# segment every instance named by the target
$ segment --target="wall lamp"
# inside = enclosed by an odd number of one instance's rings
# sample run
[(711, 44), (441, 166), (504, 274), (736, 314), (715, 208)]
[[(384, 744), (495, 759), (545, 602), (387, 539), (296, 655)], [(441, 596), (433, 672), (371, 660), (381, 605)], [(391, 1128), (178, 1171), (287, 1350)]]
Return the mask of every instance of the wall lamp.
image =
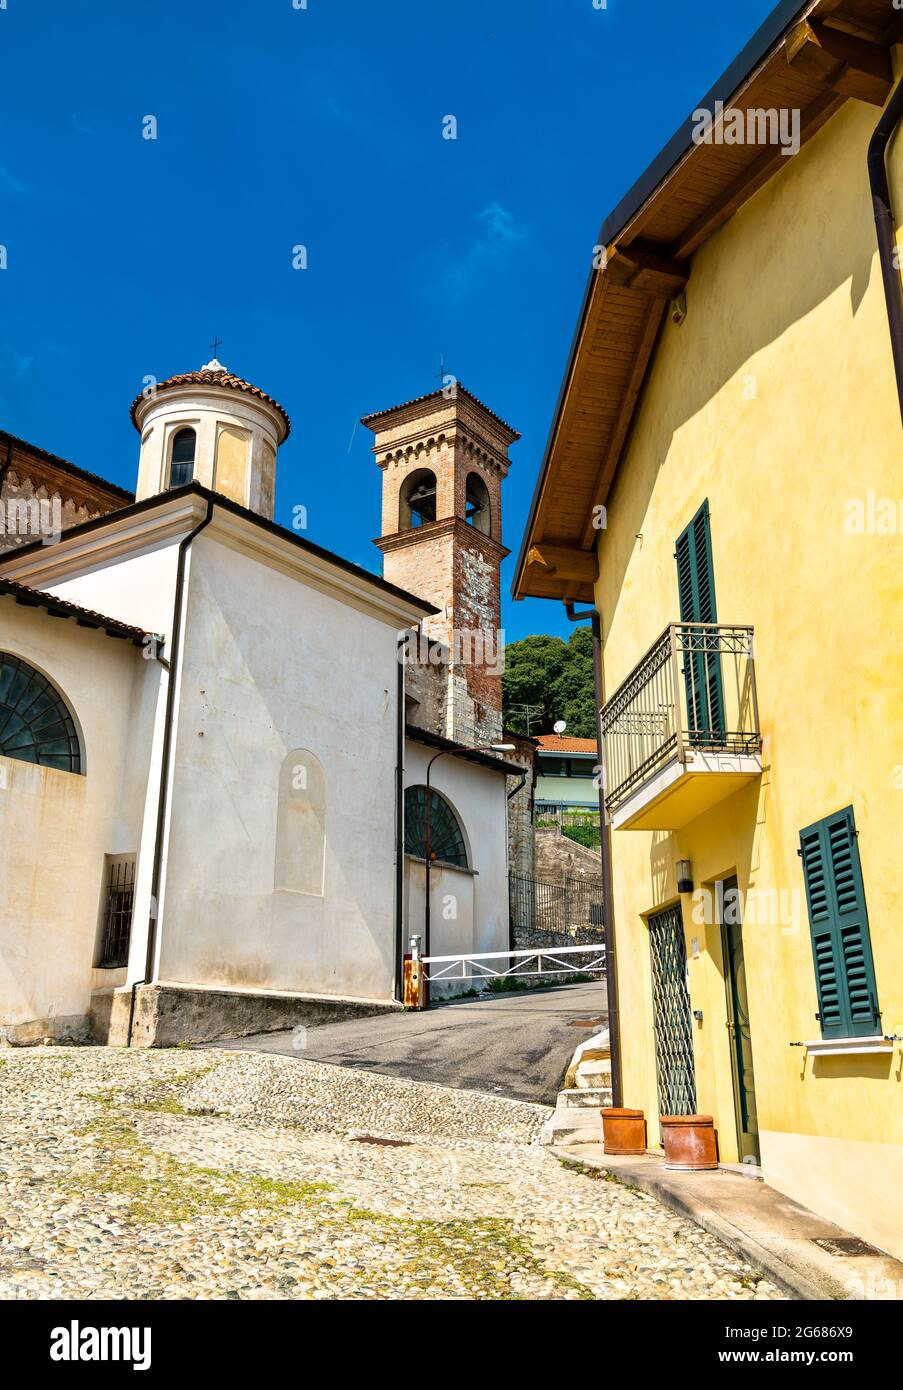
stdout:
[(677, 883), (677, 889), (679, 893), (688, 893), (692, 892), (694, 888), (691, 861), (687, 859), (682, 859), (677, 861), (676, 865)]

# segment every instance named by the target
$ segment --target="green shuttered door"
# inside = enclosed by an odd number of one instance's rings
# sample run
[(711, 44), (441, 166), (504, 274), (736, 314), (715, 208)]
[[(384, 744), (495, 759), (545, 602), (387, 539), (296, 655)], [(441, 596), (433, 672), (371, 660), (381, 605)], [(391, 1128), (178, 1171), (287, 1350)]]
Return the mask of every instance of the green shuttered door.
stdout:
[(848, 807), (801, 831), (800, 846), (807, 897), (822, 1034), (826, 1038), (871, 1035), (880, 1031), (880, 1018), (862, 874), (852, 807)]

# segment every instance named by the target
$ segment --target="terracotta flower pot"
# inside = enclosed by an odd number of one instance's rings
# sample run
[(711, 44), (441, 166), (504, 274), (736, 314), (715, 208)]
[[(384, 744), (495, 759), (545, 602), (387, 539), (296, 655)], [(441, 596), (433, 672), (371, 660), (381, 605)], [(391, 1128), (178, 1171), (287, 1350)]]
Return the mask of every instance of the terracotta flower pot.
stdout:
[(717, 1139), (712, 1116), (700, 1115), (662, 1116), (660, 1120), (665, 1154), (665, 1166), (670, 1169), (691, 1171), (716, 1169), (718, 1165)]
[(604, 1150), (605, 1154), (644, 1154), (646, 1150), (646, 1130), (643, 1110), (609, 1107), (601, 1110), (603, 1124)]

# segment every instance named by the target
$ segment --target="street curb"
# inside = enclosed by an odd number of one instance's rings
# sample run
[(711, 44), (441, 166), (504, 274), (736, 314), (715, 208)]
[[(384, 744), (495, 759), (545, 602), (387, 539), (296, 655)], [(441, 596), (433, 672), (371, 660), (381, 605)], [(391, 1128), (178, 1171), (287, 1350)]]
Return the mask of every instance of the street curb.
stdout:
[(573, 1155), (551, 1148), (550, 1152), (560, 1161), (577, 1163), (604, 1172), (626, 1186), (646, 1193), (677, 1214), (689, 1219), (741, 1256), (792, 1298), (806, 1301), (849, 1300), (849, 1291), (837, 1284), (837, 1291), (829, 1295), (772, 1250), (726, 1219), (683, 1199), (666, 1184), (653, 1177), (640, 1176), (609, 1166), (590, 1156)]

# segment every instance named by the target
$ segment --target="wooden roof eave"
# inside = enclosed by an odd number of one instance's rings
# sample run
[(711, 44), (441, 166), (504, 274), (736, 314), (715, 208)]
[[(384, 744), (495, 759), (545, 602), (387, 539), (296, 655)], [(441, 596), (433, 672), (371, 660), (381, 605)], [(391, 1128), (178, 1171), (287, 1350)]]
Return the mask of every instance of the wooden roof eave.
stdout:
[[(778, 147), (690, 144), (679, 157), (670, 158), (677, 136), (659, 158), (669, 163), (657, 183), (632, 212), (625, 207), (634, 189), (604, 225), (599, 240), (603, 264), (590, 272), (515, 574), (514, 597), (549, 597), (578, 602), (593, 601), (593, 585), (587, 578), (597, 528), (618, 467), (668, 303), (686, 283), (694, 251), (778, 171), (787, 158)], [(711, 92), (701, 105), (723, 99), (727, 108), (748, 110), (782, 104), (797, 103), (801, 112), (800, 143), (807, 143), (851, 94), (882, 106), (894, 83), (888, 47), (903, 31), (903, 15), (898, 10), (890, 23), (881, 0), (816, 0), (792, 13), (777, 41), (721, 99)], [(622, 211), (626, 214), (619, 230), (612, 224)]]

